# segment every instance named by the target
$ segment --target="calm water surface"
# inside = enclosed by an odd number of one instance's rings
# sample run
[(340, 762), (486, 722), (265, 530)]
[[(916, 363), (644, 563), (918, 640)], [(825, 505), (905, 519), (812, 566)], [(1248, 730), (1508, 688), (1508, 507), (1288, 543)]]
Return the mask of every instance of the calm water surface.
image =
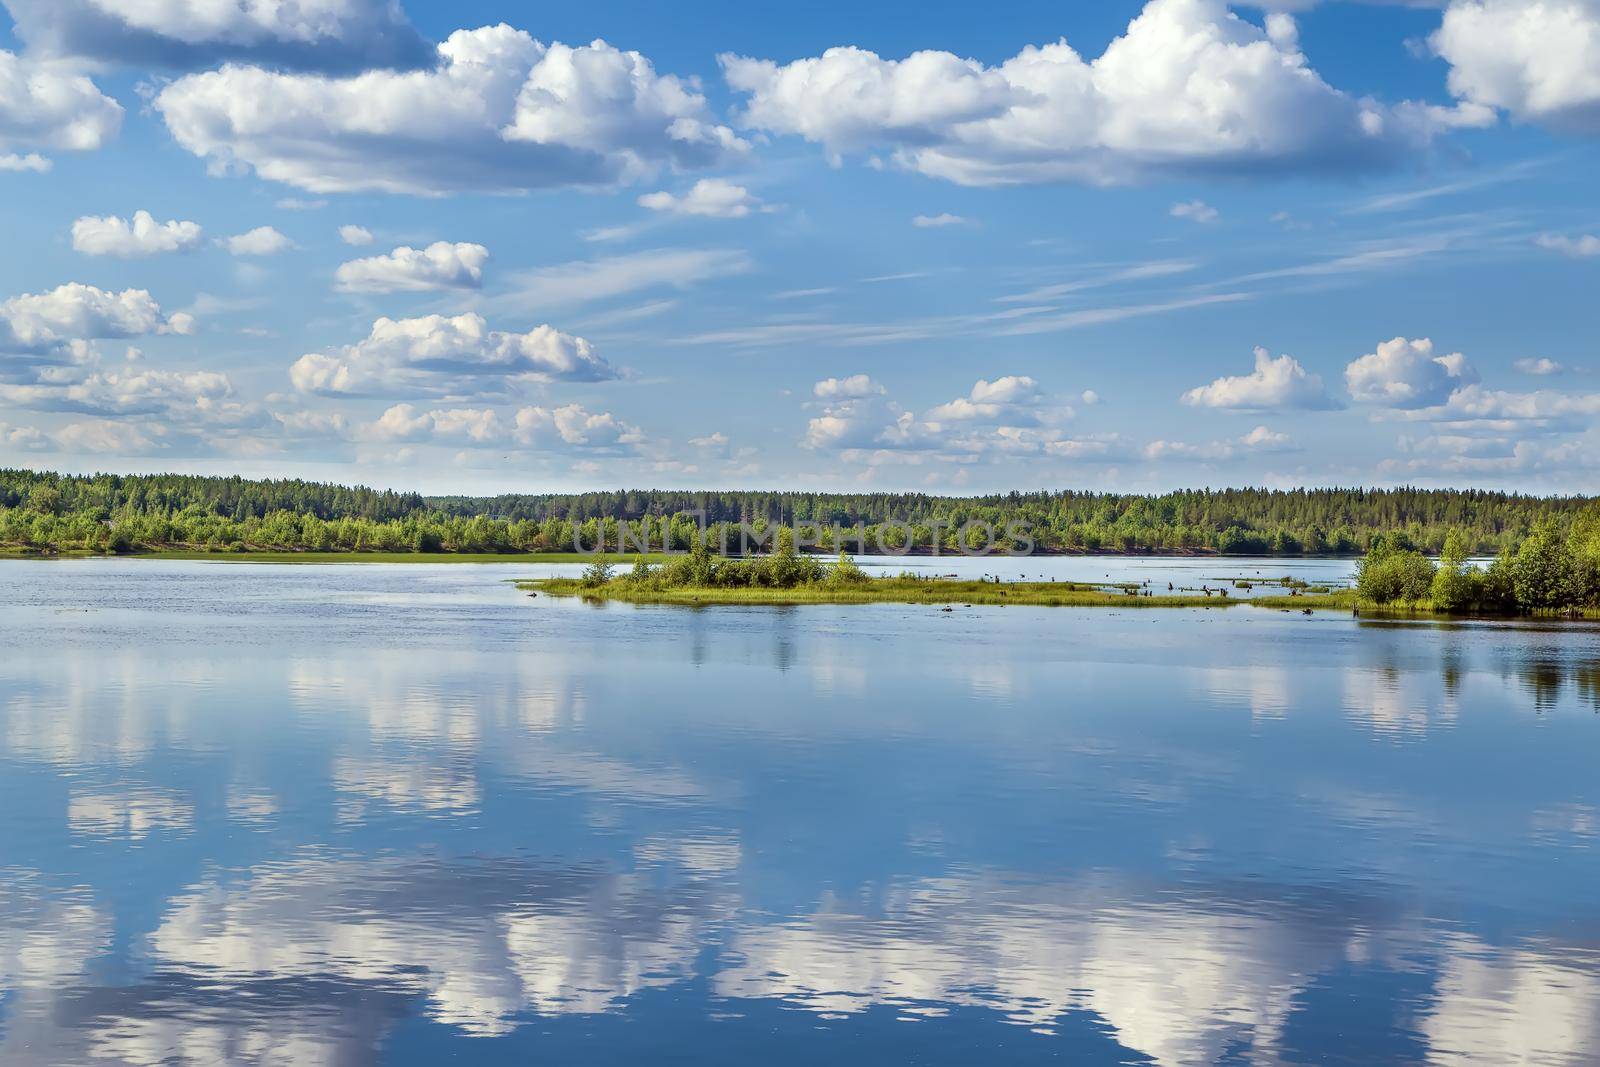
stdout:
[[(673, 609), (530, 599), (502, 581), (534, 568), (466, 565), (249, 566), (137, 561), (0, 562), (0, 1062), (9, 1063), (1033, 1063), (1583, 1063), (1600, 1047), (1600, 630), (1587, 626), (1398, 624), (1262, 611), (863, 607)], [(1207, 579), (1259, 563), (1206, 561)]]

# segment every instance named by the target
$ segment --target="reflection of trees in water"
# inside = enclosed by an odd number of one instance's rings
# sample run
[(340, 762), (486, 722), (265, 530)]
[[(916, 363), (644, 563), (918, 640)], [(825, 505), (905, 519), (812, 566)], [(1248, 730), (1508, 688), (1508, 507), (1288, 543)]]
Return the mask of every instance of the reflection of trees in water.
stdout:
[(689, 643), (689, 660), (697, 668), (716, 662), (734, 662), (770, 666), (780, 671), (788, 671), (797, 661), (796, 631), (799, 609), (791, 604), (749, 608), (669, 606), (665, 608), (655, 607), (647, 610), (669, 612), (674, 623), (685, 620)]
[(1531, 695), (1536, 709), (1542, 712), (1553, 709), (1558, 703), (1564, 689), (1570, 684), (1578, 701), (1600, 713), (1600, 659), (1587, 657), (1578, 658), (1570, 657), (1556, 658), (1540, 655), (1521, 660), (1516, 666), (1518, 678)]
[[(1470, 673), (1486, 671), (1509, 683), (1519, 685), (1530, 698), (1534, 709), (1542, 713), (1556, 708), (1569, 687), (1574, 700), (1600, 713), (1600, 654), (1592, 649), (1594, 629), (1571, 624), (1437, 623), (1421, 627), (1412, 624), (1373, 620), (1362, 624), (1363, 631), (1422, 634), (1439, 642), (1439, 677), (1443, 693), (1453, 700), (1459, 697)], [(1393, 645), (1385, 645), (1385, 660), (1376, 668), (1391, 682), (1408, 667)]]
[(1577, 649), (1556, 644), (1504, 650), (1500, 674), (1504, 677), (1514, 677), (1531, 698), (1535, 710), (1542, 713), (1555, 709), (1570, 685), (1575, 702), (1600, 712), (1600, 657), (1586, 649)]
[(1586, 659), (1571, 672), (1574, 685), (1580, 697), (1596, 711), (1600, 711), (1600, 659)]
[(1453, 700), (1459, 697), (1464, 670), (1462, 652), (1458, 644), (1452, 642), (1445, 645), (1441, 654), (1441, 678), (1445, 693)]
[(1564, 683), (1567, 665), (1560, 660), (1537, 657), (1523, 660), (1517, 667), (1517, 673), (1522, 684), (1532, 697), (1535, 709), (1542, 712), (1554, 708), (1560, 696)]

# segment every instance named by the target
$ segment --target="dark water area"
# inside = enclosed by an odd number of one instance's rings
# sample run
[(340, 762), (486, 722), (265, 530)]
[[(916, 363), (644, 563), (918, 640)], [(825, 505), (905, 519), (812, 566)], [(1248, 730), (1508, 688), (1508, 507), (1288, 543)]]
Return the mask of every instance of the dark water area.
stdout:
[(1587, 624), (1389, 622), (1260, 610), (848, 607), (679, 609), (528, 598), (504, 581), (534, 569), (494, 565), (286, 566), (87, 560), (0, 563), (0, 1062), (8, 1064), (862, 1063), (1589, 1063), (1600, 1046), (1600, 629)]

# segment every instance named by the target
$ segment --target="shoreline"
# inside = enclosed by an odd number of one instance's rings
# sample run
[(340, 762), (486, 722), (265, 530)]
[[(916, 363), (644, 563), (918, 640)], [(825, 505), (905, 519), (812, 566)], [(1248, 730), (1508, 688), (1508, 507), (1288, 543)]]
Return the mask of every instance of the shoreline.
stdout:
[[(602, 555), (612, 560), (631, 563), (641, 557), (653, 564), (688, 555), (687, 551), (604, 552), (583, 553), (572, 551), (488, 552), (439, 551), (435, 552), (343, 550), (257, 549), (213, 551), (204, 548), (164, 547), (122, 552), (107, 552), (80, 548), (49, 551), (8, 545), (0, 546), (0, 559), (40, 560), (101, 558), (114, 559), (178, 559), (244, 562), (515, 562), (588, 564)], [(1013, 559), (1137, 559), (1242, 560), (1269, 563), (1321, 560), (1359, 560), (1361, 554), (1231, 555), (1212, 551), (1175, 549), (1157, 552), (1079, 551), (1040, 550), (1018, 555), (1004, 552), (970, 556), (957, 552), (914, 551), (903, 554), (871, 553), (854, 557), (862, 561), (877, 559), (957, 560), (986, 558)], [(803, 556), (826, 560), (834, 558), (833, 553), (801, 552)], [(730, 555), (716, 558), (733, 560), (746, 557)]]
[[(105, 553), (79, 550), (50, 553), (22, 552), (0, 549), (0, 559), (45, 562), (72, 560), (109, 560), (192, 561), (234, 564), (423, 564), (427, 563), (504, 564), (586, 563), (593, 558), (570, 553), (552, 552), (504, 553), (339, 551), (253, 550), (242, 552), (212, 552), (203, 550), (169, 549), (122, 553)], [(652, 564), (664, 562), (672, 557), (657, 553), (610, 557), (631, 564), (640, 559)]]

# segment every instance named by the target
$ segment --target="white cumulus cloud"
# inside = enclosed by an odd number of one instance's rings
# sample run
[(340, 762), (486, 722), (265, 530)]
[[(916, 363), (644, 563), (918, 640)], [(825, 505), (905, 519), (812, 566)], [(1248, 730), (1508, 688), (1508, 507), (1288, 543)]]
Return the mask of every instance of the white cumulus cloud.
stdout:
[(375, 239), (371, 231), (359, 225), (349, 224), (338, 227), (338, 231), (341, 241), (347, 245), (355, 247), (362, 247), (372, 244)]
[(745, 146), (729, 129), (710, 120), (704, 98), (684, 80), (656, 73), (647, 57), (597, 41), (577, 48), (539, 41), (504, 24), (456, 32), (438, 47), (437, 63), (421, 71), (369, 71), (347, 78), (284, 73), (251, 66), (233, 66), (181, 78), (164, 88), (153, 102), (179, 144), (221, 168), (251, 168), (260, 176), (315, 192), (378, 191), (431, 195), (465, 191), (508, 192), (556, 186), (610, 185), (643, 179), (666, 167), (682, 169), (710, 165)]
[(640, 205), (651, 210), (671, 214), (727, 219), (745, 217), (763, 207), (762, 202), (745, 188), (722, 179), (700, 179), (682, 197), (663, 191), (645, 194), (637, 199)]
[(901, 166), (968, 186), (1051, 181), (1124, 182), (1150, 175), (1254, 171), (1287, 172), (1346, 171), (1401, 163), (1442, 127), (1483, 117), (1411, 106), (1391, 108), (1334, 89), (1307, 63), (1287, 14), (1275, 17), (1270, 34), (1229, 12), (1223, 0), (1152, 0), (1099, 57), (1087, 61), (1064, 40), (1026, 48), (994, 68), (941, 51), (923, 51), (895, 61), (857, 47), (840, 47), (786, 64), (726, 54), (720, 59), (730, 87), (748, 96), (741, 121), (754, 130), (798, 135), (823, 146), (831, 156), (888, 151)]
[(1219, 377), (1210, 384), (1189, 390), (1181, 398), (1183, 403), (1192, 406), (1248, 410), (1301, 409), (1325, 409), (1334, 406), (1320, 376), (1309, 372), (1292, 356), (1285, 354), (1274, 358), (1266, 348), (1257, 346), (1254, 350), (1254, 370), (1248, 375)]
[(1545, 357), (1533, 358), (1529, 357), (1516, 360), (1513, 365), (1516, 370), (1522, 373), (1534, 376), (1549, 376), (1558, 375), (1564, 372), (1566, 368), (1560, 363)]
[(1034, 410), (1046, 400), (1036, 380), (1027, 376), (1003, 376), (991, 381), (979, 379), (974, 385), (968, 395), (930, 409), (925, 416), (928, 421), (936, 423), (953, 422), (997, 422), (1015, 425), (1029, 425), (1038, 421)]
[(1535, 243), (1540, 247), (1575, 258), (1584, 258), (1600, 256), (1600, 236), (1588, 235), (1571, 236), (1551, 234), (1540, 234)]
[(78, 341), (133, 337), (151, 334), (186, 334), (193, 331), (193, 317), (181, 312), (166, 316), (147, 290), (128, 289), (118, 293), (79, 283), (70, 283), (41, 294), (23, 294), (0, 302), (0, 352), (50, 353)]
[(503, 413), (491, 408), (445, 408), (425, 410), (408, 403), (392, 405), (377, 420), (363, 428), (362, 435), (368, 439), (401, 442), (447, 444), (494, 448), (526, 448), (561, 452), (626, 453), (644, 440), (642, 430), (608, 412), (591, 412), (576, 403), (554, 408), (530, 406)]
[(106, 416), (150, 415), (201, 420), (225, 420), (234, 418), (238, 411), (228, 402), (234, 391), (228, 377), (222, 373), (207, 371), (182, 372), (141, 369), (97, 370), (74, 382), (21, 385), (0, 385), (0, 398), (19, 407)]
[(813, 388), (814, 396), (823, 399), (837, 399), (860, 398), (884, 394), (884, 387), (866, 374), (857, 374), (842, 378), (829, 378), (818, 381)]
[(260, 226), (246, 232), (226, 238), (224, 244), (231, 255), (238, 256), (270, 256), (279, 254), (294, 247), (291, 240), (271, 226)]
[(1176, 203), (1170, 209), (1169, 214), (1176, 218), (1186, 218), (1198, 223), (1204, 224), (1217, 221), (1220, 216), (1219, 210), (1201, 200), (1196, 199), (1192, 201)]
[(1448, 87), (1456, 97), (1476, 105), (1503, 110), (1520, 119), (1547, 123), (1554, 127), (1592, 134), (1600, 133), (1600, 0), (1452, 0), (1430, 42), (1434, 50), (1450, 64)]
[(123, 107), (100, 91), (90, 78), (68, 64), (37, 60), (0, 49), (0, 155), (7, 161), (6, 170), (47, 170), (47, 161), (27, 149), (86, 151), (97, 149), (117, 134), (123, 118)]
[(337, 288), (349, 292), (388, 293), (406, 291), (432, 291), (452, 289), (475, 289), (482, 286), (483, 266), (490, 256), (485, 246), (472, 243), (454, 243), (439, 241), (422, 250), (400, 245), (389, 254), (349, 261), (339, 267), (335, 275)]
[(26, 426), (12, 426), (0, 421), (0, 443), (6, 450), (15, 452), (26, 451), (48, 451), (52, 446), (52, 441), (46, 433), (36, 427)]
[(1260, 451), (1287, 451), (1293, 443), (1290, 435), (1270, 428), (1264, 425), (1258, 425), (1239, 439), (1239, 443), (1248, 449)]
[(1169, 460), (1218, 461), (1232, 458), (1236, 451), (1229, 442), (1217, 441), (1198, 444), (1160, 439), (1149, 442), (1141, 451), (1145, 459), (1153, 461)]
[(593, 382), (618, 378), (618, 371), (601, 357), (590, 342), (544, 325), (522, 334), (491, 330), (481, 316), (472, 313), (449, 317), (439, 315), (397, 320), (382, 317), (375, 322), (367, 339), (329, 352), (304, 354), (290, 369), (291, 382), (299, 391), (334, 395), (409, 392), (436, 395), (473, 395), (503, 393), (514, 383), (555, 380)]
[(592, 413), (575, 403), (556, 408), (526, 407), (517, 410), (514, 421), (514, 433), (519, 442), (530, 447), (579, 449), (591, 451), (624, 451), (643, 442), (643, 435), (638, 427), (628, 423), (608, 412)]
[(70, 453), (91, 453), (124, 456), (151, 454), (159, 448), (158, 440), (149, 432), (149, 428), (136, 423), (105, 419), (73, 422), (62, 427), (51, 435), (59, 450)]
[(1119, 443), (1109, 438), (1069, 438), (1055, 425), (1073, 416), (1071, 407), (1052, 402), (1032, 377), (1012, 375), (977, 381), (965, 396), (934, 407), (919, 416), (885, 397), (883, 388), (864, 375), (819, 381), (812, 392), (825, 403), (820, 414), (809, 419), (802, 444), (809, 449), (841, 452), (850, 458), (876, 463), (891, 459), (911, 463), (934, 462), (965, 463), (1027, 456), (1070, 460), (1108, 456)]
[(1377, 345), (1376, 350), (1352, 361), (1345, 370), (1347, 389), (1358, 402), (1397, 408), (1424, 408), (1444, 403), (1458, 387), (1475, 383), (1479, 378), (1461, 354), (1435, 355), (1431, 340), (1426, 338), (1413, 340), (1397, 337)]
[(0, 171), (18, 173), (22, 172), (45, 173), (52, 169), (52, 164), (50, 160), (36, 153), (28, 153), (24, 155), (13, 153), (0, 153)]
[(215, 66), (228, 61), (259, 62), (274, 66), (323, 70), (358, 70), (376, 66), (416, 67), (430, 62), (432, 50), (404, 17), (398, 0), (131, 0), (4, 0), (20, 37), (38, 52), (132, 65), (187, 69)]
[(78, 218), (72, 225), (72, 243), (75, 250), (87, 255), (123, 258), (139, 258), (165, 253), (187, 251), (199, 246), (203, 237), (202, 227), (196, 222), (173, 220), (160, 224), (148, 211), (138, 210), (130, 220), (115, 216), (96, 217), (88, 216)]

